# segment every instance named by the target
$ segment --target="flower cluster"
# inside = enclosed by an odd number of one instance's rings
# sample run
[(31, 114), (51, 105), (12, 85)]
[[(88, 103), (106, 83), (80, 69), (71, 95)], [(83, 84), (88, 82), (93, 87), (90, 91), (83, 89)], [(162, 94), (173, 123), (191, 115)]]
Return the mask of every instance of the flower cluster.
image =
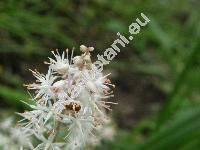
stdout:
[(23, 149), (23, 145), (25, 147), (30, 147), (28, 148), (33, 149), (31, 142), (31, 138), (28, 137), (31, 136), (27, 133), (24, 133), (26, 132), (20, 129), (22, 128), (17, 127), (13, 128), (13, 124), (14, 120), (12, 117), (6, 117), (6, 119), (1, 120), (0, 125), (0, 149), (7, 150), (12, 150)]
[(31, 97), (34, 104), (28, 104), (32, 110), (18, 114), (24, 118), (19, 121), (19, 126), (24, 134), (36, 137), (40, 142), (40, 144), (36, 146), (31, 145), (36, 150), (38, 149), (51, 150), (67, 149), (72, 150), (82, 149), (89, 141), (95, 134), (97, 128), (105, 123), (107, 119), (106, 113), (106, 109), (110, 110), (110, 104), (116, 104), (105, 100), (113, 97), (112, 90), (114, 86), (107, 77), (111, 74), (103, 75), (91, 61), (90, 52), (94, 50), (94, 48), (81, 45), (80, 48), (82, 55), (73, 57), (73, 49), (69, 59), (68, 49), (60, 55), (58, 51), (52, 51), (55, 58), (49, 58), (49, 61), (44, 63), (49, 65), (48, 72), (46, 75), (40, 73), (36, 70), (30, 70), (36, 78), (36, 82), (25, 86), (30, 90), (35, 90), (35, 95)]

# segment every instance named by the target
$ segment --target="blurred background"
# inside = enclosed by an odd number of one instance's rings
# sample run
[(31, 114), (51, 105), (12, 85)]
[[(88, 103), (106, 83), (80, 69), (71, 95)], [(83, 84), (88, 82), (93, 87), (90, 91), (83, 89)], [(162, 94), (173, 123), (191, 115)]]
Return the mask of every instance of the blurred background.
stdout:
[(95, 0), (19, 0), (0, 0), (0, 115), (1, 119), (10, 116), (16, 116), (14, 112), (23, 110), (24, 106), (19, 100), (28, 100), (29, 95), (22, 84), (31, 82), (34, 79), (28, 69), (31, 68), (36, 68), (41, 72), (47, 72), (47, 66), (43, 65), (43, 61), (52, 56), (50, 51), (57, 48), (61, 51), (70, 48), (75, 47), (75, 53), (79, 54), (79, 47), (82, 43), (87, 46), (94, 46), (93, 60), (96, 60), (96, 54), (103, 53), (105, 49), (109, 47), (117, 37), (116, 33), (119, 32), (124, 35), (129, 35), (128, 30), (129, 25), (138, 17), (143, 13), (151, 20), (147, 26), (143, 27), (126, 48), (121, 48), (121, 51), (110, 64), (105, 67), (105, 71), (112, 72), (112, 82), (116, 85), (114, 101), (119, 103), (113, 107), (112, 115), (113, 129), (111, 133), (107, 130), (107, 136), (112, 135), (111, 140), (102, 140), (100, 144), (92, 149), (117, 150), (174, 150), (200, 150), (200, 35), (200, 0), (194, 0)]

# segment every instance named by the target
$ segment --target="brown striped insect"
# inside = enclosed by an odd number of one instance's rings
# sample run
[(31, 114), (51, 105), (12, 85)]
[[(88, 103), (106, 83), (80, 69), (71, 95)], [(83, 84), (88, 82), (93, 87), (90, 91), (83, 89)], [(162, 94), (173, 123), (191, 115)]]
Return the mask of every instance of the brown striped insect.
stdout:
[(72, 110), (77, 112), (80, 111), (81, 107), (81, 105), (75, 102), (70, 102), (69, 104), (65, 105), (65, 108), (68, 110)]

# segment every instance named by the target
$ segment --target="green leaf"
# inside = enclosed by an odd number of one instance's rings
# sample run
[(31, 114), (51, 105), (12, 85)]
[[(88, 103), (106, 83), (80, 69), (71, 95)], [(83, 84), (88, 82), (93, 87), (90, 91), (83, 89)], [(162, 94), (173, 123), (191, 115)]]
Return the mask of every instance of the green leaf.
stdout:
[(0, 85), (0, 96), (3, 100), (7, 100), (5, 102), (12, 106), (16, 107), (20, 107), (24, 105), (21, 101), (22, 100), (27, 101), (28, 99), (28, 95), (27, 95), (23, 92), (18, 90), (12, 89), (2, 85)]
[[(195, 140), (200, 137), (200, 106), (197, 106), (199, 107), (189, 109), (189, 110), (182, 112), (181, 112), (172, 120), (160, 130), (156, 132), (151, 136), (143, 143), (133, 148), (140, 150), (140, 149), (144, 150), (148, 149), (149, 150), (156, 150), (181, 149), (190, 145), (193, 140)], [(194, 147), (197, 144), (193, 144)]]

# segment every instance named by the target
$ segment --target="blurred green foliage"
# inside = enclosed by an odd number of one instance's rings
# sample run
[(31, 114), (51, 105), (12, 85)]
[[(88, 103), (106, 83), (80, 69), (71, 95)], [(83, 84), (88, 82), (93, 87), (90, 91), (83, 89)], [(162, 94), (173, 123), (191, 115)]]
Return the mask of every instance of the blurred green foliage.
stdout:
[[(124, 48), (114, 61), (106, 68), (124, 72), (127, 74), (140, 74), (142, 78), (154, 76), (155, 80), (150, 81), (167, 95), (166, 103), (164, 103), (160, 110), (147, 119), (145, 118), (132, 130), (134, 132), (122, 134), (119, 130), (119, 136), (120, 142), (103, 142), (103, 148), (107, 149), (184, 149), (191, 150), (200, 148), (198, 138), (200, 135), (199, 90), (200, 92), (200, 70), (199, 66), (200, 62), (200, 2), (197, 0), (146, 0), (142, 1), (128, 0), (58, 0), (60, 1), (49, 0), (45, 1), (41, 0), (2, 0), (0, 3), (0, 97), (2, 101), (10, 106), (20, 108), (20, 100), (26, 100), (27, 96), (23, 91), (22, 84), (32, 79), (27, 71), (28, 68), (34, 67), (42, 61), (45, 57), (50, 55), (49, 51), (57, 48), (61, 49), (77, 47), (82, 44), (93, 46), (97, 49), (95, 53), (102, 52), (117, 38), (116, 33), (120, 32), (128, 37), (128, 27), (142, 12), (148, 16), (151, 21), (147, 27), (143, 28), (139, 34), (135, 36), (133, 40), (128, 47)], [(36, 66), (40, 69), (43, 70), (43, 66)], [(143, 130), (149, 131), (144, 135)]]
[[(200, 117), (199, 119), (200, 111), (200, 106), (194, 106), (196, 107), (186, 109), (179, 112), (172, 118), (171, 122), (170, 122), (166, 124), (159, 130), (153, 133), (145, 140), (144, 140), (139, 144), (137, 143), (139, 134), (144, 126), (142, 127), (135, 128), (128, 136), (124, 136), (117, 140), (112, 143), (108, 143), (103, 146), (105, 147), (101, 147), (98, 149), (103, 149), (107, 150), (112, 149), (120, 150), (124, 149), (131, 150), (169, 150), (173, 149), (182, 150), (182, 149), (187, 150), (198, 150), (200, 146), (199, 138), (200, 134), (199, 125), (200, 127)], [(141, 138), (138, 139), (141, 141)], [(145, 122), (148, 123), (150, 122)]]

